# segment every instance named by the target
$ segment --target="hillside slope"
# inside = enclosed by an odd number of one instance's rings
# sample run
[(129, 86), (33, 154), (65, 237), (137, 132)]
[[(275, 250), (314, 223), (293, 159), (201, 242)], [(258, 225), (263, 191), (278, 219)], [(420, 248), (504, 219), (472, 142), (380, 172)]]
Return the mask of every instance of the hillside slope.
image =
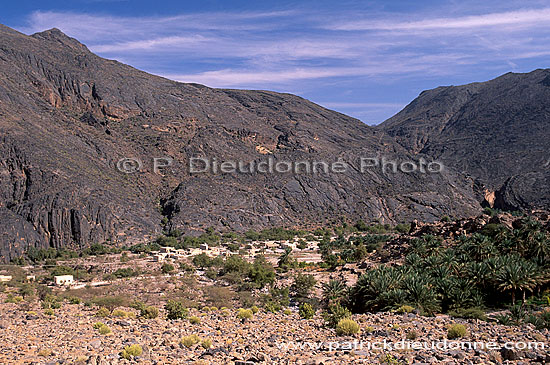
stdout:
[[(211, 89), (201, 85), (179, 83), (145, 73), (123, 64), (95, 56), (84, 45), (55, 29), (28, 36), (0, 25), (0, 260), (8, 260), (23, 253), (29, 245), (40, 247), (85, 246), (91, 243), (105, 241), (130, 243), (146, 240), (162, 231), (161, 220), (168, 218), (167, 229), (177, 228), (192, 234), (211, 226), (221, 230), (243, 230), (285, 225), (299, 227), (319, 225), (340, 218), (399, 222), (414, 219), (433, 220), (443, 215), (468, 216), (480, 209), (472, 194), (472, 181), (457, 177), (449, 168), (440, 173), (383, 173), (377, 168), (358, 173), (359, 157), (419, 160), (382, 131), (293, 95), (270, 92)], [(268, 174), (262, 173), (190, 174), (187, 168), (191, 157), (241, 161), (324, 161), (331, 163), (342, 159), (352, 166), (344, 173)], [(120, 172), (116, 165), (122, 158), (137, 158), (143, 162), (142, 171), (133, 174)], [(175, 163), (160, 174), (153, 171), (153, 158), (170, 157)]]
[(526, 74), (509, 73), (490, 81), (460, 86), (442, 87), (424, 92), (400, 112), (380, 125), (379, 129), (396, 138), (397, 142), (412, 152), (425, 154), (442, 161), (448, 166), (474, 177), (479, 195), (487, 197), (487, 203), (499, 208), (529, 210), (550, 208), (550, 100), (550, 69), (540, 69)]

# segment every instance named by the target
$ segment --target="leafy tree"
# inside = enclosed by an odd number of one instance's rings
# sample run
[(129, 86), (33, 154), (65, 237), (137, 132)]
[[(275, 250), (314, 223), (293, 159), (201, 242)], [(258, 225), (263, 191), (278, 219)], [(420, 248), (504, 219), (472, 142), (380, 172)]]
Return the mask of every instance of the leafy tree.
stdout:
[(256, 284), (259, 288), (263, 288), (265, 285), (272, 284), (275, 280), (275, 271), (272, 265), (267, 261), (263, 255), (257, 255), (255, 259), (249, 270), (248, 276), (252, 282)]
[(182, 302), (175, 301), (173, 300), (168, 300), (168, 301), (165, 305), (165, 309), (167, 313), (167, 318), (170, 319), (183, 319), (187, 318), (189, 312), (187, 308), (185, 308)]
[(291, 288), (295, 294), (295, 296), (298, 301), (302, 301), (308, 298), (312, 290), (316, 283), (315, 278), (311, 275), (306, 274), (298, 273), (294, 278), (293, 284), (292, 284)]

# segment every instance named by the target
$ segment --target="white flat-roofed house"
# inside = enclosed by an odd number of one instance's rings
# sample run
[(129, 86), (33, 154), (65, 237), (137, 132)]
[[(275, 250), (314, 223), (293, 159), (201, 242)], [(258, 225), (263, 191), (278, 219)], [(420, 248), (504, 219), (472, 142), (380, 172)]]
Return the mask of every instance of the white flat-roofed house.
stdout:
[(54, 279), (55, 280), (55, 284), (59, 286), (70, 285), (74, 283), (74, 279), (73, 275), (62, 275), (58, 276), (55, 276)]
[(12, 280), (12, 276), (6, 275), (0, 275), (0, 282), (8, 282)]

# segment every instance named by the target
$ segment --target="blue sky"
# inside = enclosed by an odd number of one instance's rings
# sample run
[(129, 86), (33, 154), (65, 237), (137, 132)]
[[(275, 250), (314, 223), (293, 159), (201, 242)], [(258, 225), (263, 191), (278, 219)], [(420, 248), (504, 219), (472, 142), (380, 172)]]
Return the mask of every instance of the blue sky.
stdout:
[(106, 58), (115, 59), (146, 71), (180, 81), (201, 83), (213, 87), (264, 89), (297, 94), (322, 105), (355, 117), (369, 124), (376, 124), (393, 115), (424, 90), (443, 85), (454, 85), (487, 80), (508, 72), (527, 72), (537, 68), (550, 68), (550, 1), (377, 1), (264, 1), (216, 0), (186, 1), (75, 0), (68, 1), (21, 1), (2, 4), (0, 22), (28, 34), (56, 27), (84, 43), (94, 52)]

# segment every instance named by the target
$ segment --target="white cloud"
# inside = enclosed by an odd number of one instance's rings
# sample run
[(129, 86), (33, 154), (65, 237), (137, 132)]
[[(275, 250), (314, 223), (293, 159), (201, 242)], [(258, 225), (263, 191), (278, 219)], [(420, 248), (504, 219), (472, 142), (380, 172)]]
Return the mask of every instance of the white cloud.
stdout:
[[(384, 13), (354, 13), (343, 10), (339, 13), (325, 14), (320, 11), (225, 12), (139, 17), (59, 12), (35, 12), (29, 15), (27, 26), (17, 28), (27, 34), (55, 27), (85, 43), (92, 51), (109, 58), (123, 60), (138, 68), (179, 81), (199, 83), (214, 87), (271, 88), (277, 87), (281, 90), (303, 90), (315, 83), (315, 87), (326, 88), (328, 95), (339, 83), (354, 84), (359, 87), (374, 80), (381, 83), (409, 78), (432, 78), (455, 75), (467, 75), (482, 69), (491, 70), (492, 76), (497, 72), (515, 70), (526, 60), (536, 59), (542, 60), (550, 54), (547, 45), (550, 40), (550, 8), (544, 3), (540, 9), (506, 9), (495, 7), (490, 11), (482, 11), (471, 6), (453, 6), (456, 15), (445, 14), (435, 9), (419, 11), (408, 14)], [(395, 103), (369, 103), (367, 99), (364, 103), (323, 103), (330, 107), (354, 110), (360, 115), (367, 109), (389, 110), (403, 106)]]
[(453, 17), (428, 19), (417, 21), (399, 21), (395, 22), (390, 19), (371, 21), (359, 21), (336, 23), (327, 26), (328, 29), (353, 31), (362, 30), (403, 30), (407, 31), (414, 30), (466, 29), (471, 30), (483, 27), (508, 26), (512, 25), (517, 26), (528, 26), (539, 25), (547, 27), (550, 22), (550, 8), (532, 10), (523, 10), (476, 15)]

